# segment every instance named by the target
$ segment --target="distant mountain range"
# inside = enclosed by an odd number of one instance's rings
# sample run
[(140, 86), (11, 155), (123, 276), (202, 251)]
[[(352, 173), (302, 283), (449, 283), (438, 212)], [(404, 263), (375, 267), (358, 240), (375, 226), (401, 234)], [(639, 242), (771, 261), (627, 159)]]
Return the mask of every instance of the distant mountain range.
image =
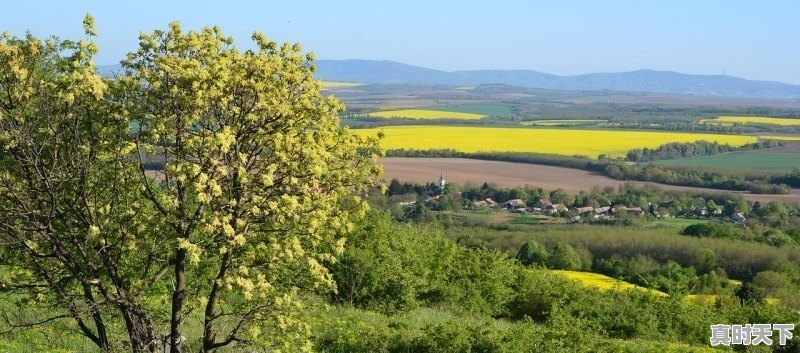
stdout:
[[(546, 89), (576, 91), (598, 91), (607, 90), (629, 92), (669, 93), (708, 96), (743, 97), (779, 99), (800, 99), (800, 85), (766, 81), (748, 80), (724, 75), (693, 75), (667, 71), (644, 70), (616, 73), (595, 73), (571, 76), (560, 76), (529, 70), (494, 70), (442, 71), (390, 61), (364, 60), (351, 59), (349, 60), (317, 60), (317, 77), (324, 80), (380, 84), (433, 84), (463, 86), (487, 84), (499, 84)], [(119, 65), (102, 65), (97, 67), (101, 74), (109, 76), (120, 69)]]
[(362, 60), (320, 60), (316, 62), (318, 69), (317, 76), (323, 80), (383, 84), (426, 84), (461, 85), (502, 84), (526, 87), (561, 90), (595, 91), (606, 90), (634, 92), (670, 93), (709, 96), (744, 97), (780, 99), (800, 99), (800, 85), (795, 85), (777, 82), (748, 80), (724, 75), (693, 75), (667, 71), (644, 70), (616, 73), (595, 73), (571, 76), (560, 76), (529, 70), (496, 70), (442, 71), (390, 61)]

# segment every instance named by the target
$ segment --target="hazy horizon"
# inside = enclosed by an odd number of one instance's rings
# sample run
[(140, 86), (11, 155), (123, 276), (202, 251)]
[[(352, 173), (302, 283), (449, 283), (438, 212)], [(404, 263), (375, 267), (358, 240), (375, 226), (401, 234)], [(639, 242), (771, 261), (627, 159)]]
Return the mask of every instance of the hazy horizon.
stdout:
[(0, 29), (19, 36), (28, 30), (38, 36), (55, 35), (64, 38), (82, 38), (81, 20), (85, 13), (90, 13), (96, 18), (100, 51), (96, 61), (102, 65), (113, 65), (137, 47), (139, 33), (165, 28), (170, 21), (177, 20), (190, 30), (217, 23), (226, 34), (234, 37), (238, 47), (248, 47), (250, 34), (256, 29), (275, 41), (300, 42), (305, 50), (314, 52), (318, 59), (347, 59), (386, 60), (445, 71), (482, 70), (531, 70), (563, 76), (602, 72), (626, 72), (644, 69), (706, 75), (725, 75), (747, 79), (800, 84), (800, 72), (796, 63), (800, 50), (793, 16), (800, 11), (800, 3), (789, 1), (762, 3), (714, 0), (698, 3), (689, 1), (618, 3), (581, 1), (539, 2), (535, 3), (508, 1), (491, 3), (443, 1), (429, 2), (378, 3), (363, 1), (340, 3), (315, 2), (270, 4), (251, 1), (217, 3), (209, 1), (181, 2), (140, 1), (135, 3), (67, 3), (40, 1), (8, 4), (0, 17)]

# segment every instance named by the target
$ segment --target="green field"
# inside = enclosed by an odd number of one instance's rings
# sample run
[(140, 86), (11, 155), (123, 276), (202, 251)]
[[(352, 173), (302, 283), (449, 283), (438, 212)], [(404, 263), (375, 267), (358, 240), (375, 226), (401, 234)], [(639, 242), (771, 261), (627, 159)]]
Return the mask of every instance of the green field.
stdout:
[(593, 125), (603, 123), (607, 123), (609, 120), (591, 119), (574, 119), (572, 120), (542, 120), (528, 121), (522, 122), (523, 125), (540, 126), (549, 126), (572, 125)]
[(422, 119), (447, 119), (470, 120), (479, 120), (486, 116), (482, 114), (449, 111), (441, 110), (417, 109), (399, 109), (397, 110), (390, 110), (374, 112), (368, 114), (372, 117), (387, 118), (399, 118)]
[(504, 103), (476, 103), (472, 104), (457, 104), (434, 106), (421, 107), (417, 109), (443, 111), (467, 113), (491, 116), (509, 116), (513, 115), (512, 105)]
[(535, 216), (519, 216), (521, 217), (516, 217), (511, 219), (509, 222), (511, 224), (539, 224), (541, 221), (549, 219), (549, 217)]
[(800, 166), (800, 153), (775, 152), (759, 151), (737, 152), (706, 156), (656, 161), (655, 164), (667, 166), (715, 167), (720, 168), (757, 169), (776, 170), (790, 170)]

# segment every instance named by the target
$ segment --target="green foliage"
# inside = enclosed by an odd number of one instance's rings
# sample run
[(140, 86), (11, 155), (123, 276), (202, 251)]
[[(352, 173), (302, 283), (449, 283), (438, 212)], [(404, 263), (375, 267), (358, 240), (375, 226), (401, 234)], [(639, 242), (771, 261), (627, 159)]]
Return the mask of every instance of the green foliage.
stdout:
[(526, 266), (532, 266), (530, 265), (540, 266), (544, 266), (549, 256), (546, 248), (537, 242), (535, 241), (529, 241), (522, 245), (517, 253), (515, 257), (520, 263)]
[(681, 234), (690, 236), (703, 237), (728, 238), (733, 238), (735, 235), (730, 226), (722, 223), (697, 223), (686, 227)]
[(336, 292), (331, 294), (335, 302), (344, 303), (385, 313), (402, 312), (428, 304), (444, 305), (456, 311), (493, 315), (501, 312), (511, 293), (509, 281), (514, 277), (514, 262), (499, 253), (483, 250), (463, 250), (442, 236), (440, 231), (432, 227), (416, 227), (408, 225), (394, 225), (387, 213), (373, 213), (351, 236), (347, 247), (337, 264), (331, 267), (337, 286)]
[(519, 269), (515, 262), (498, 252), (481, 249), (460, 249), (453, 260), (449, 263), (447, 276), (441, 283), (441, 298), (433, 298), (434, 302), (439, 301), (459, 312), (474, 313), (480, 313), (492, 316), (500, 315), (504, 312), (506, 303), (514, 296), (513, 282), (516, 273)]
[(387, 313), (409, 310), (421, 306), (423, 297), (431, 292), (444, 280), (447, 269), (443, 266), (455, 256), (456, 248), (453, 244), (438, 236), (434, 229), (394, 225), (389, 215), (382, 213), (371, 213), (349, 237), (346, 249), (337, 263), (332, 266), (333, 277), (337, 285), (337, 290), (333, 295), (335, 301)]
[(578, 270), (582, 268), (581, 258), (571, 245), (564, 243), (557, 243), (554, 247), (547, 261), (547, 264), (550, 268), (564, 270)]
[(575, 225), (560, 227), (553, 227), (499, 232), (491, 229), (453, 227), (446, 230), (455, 238), (460, 237), (463, 244), (481, 244), (486, 247), (505, 251), (510, 254), (515, 254), (524, 243), (534, 240), (549, 248), (559, 243), (566, 243), (576, 247), (584, 247), (592, 253), (595, 261), (614, 257), (631, 258), (639, 254), (647, 256), (662, 264), (672, 260), (684, 267), (695, 266), (707, 266), (707, 261), (702, 257), (698, 258), (695, 249), (711, 249), (716, 255), (715, 265), (734, 279), (748, 279), (765, 270), (784, 271), (797, 271), (800, 267), (800, 249), (789, 247), (779, 248), (760, 243), (732, 239), (684, 236), (678, 235), (674, 228), (658, 228)]
[(794, 245), (798, 243), (795, 240), (795, 239), (777, 229), (767, 229), (763, 234), (763, 241), (768, 244), (774, 246), (779, 246)]
[(714, 155), (727, 152), (753, 150), (778, 147), (783, 144), (773, 140), (767, 140), (748, 144), (739, 147), (735, 147), (727, 144), (720, 144), (716, 142), (702, 141), (683, 143), (678, 142), (665, 144), (656, 148), (652, 148), (635, 149), (628, 152), (625, 158), (629, 161), (638, 162), (644, 162), (676, 158)]

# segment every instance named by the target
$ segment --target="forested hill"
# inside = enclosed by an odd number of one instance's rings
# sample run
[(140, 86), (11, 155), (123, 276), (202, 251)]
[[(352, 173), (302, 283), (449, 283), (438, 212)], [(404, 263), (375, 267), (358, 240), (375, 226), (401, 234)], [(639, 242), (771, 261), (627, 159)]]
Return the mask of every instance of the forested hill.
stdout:
[(416, 83), (456, 85), (503, 84), (530, 87), (563, 90), (611, 90), (620, 91), (688, 94), (711, 96), (748, 97), (782, 99), (800, 99), (800, 86), (776, 82), (748, 80), (729, 76), (717, 75), (692, 75), (666, 71), (643, 70), (617, 73), (595, 73), (572, 76), (560, 76), (528, 70), (480, 70), (447, 72), (390, 61), (362, 60), (317, 60), (319, 78), (332, 81), (344, 81), (385, 84), (400, 83)]

